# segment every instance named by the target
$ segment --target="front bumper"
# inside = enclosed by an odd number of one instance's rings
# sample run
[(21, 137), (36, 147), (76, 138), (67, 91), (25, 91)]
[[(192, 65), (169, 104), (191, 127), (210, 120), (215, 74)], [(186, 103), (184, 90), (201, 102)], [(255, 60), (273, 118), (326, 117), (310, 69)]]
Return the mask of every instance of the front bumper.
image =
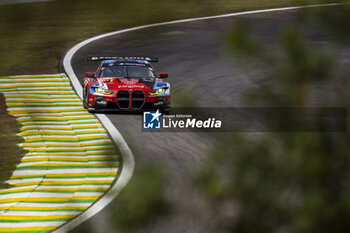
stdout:
[(89, 98), (89, 108), (92, 108), (96, 110), (117, 110), (134, 111), (155, 110), (159, 109), (162, 110), (170, 108), (170, 96), (165, 96), (151, 97), (145, 95), (143, 99), (139, 97), (132, 98), (128, 98), (124, 96), (98, 96), (94, 95), (93, 98)]

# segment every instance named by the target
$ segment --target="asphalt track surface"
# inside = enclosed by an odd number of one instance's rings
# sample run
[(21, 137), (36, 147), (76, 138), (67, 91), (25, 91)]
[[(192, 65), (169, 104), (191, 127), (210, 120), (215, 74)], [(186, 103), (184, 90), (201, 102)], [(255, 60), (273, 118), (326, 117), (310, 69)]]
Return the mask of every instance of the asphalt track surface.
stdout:
[[(86, 71), (95, 71), (98, 64), (94, 63), (85, 63), (84, 58), (89, 55), (142, 56), (157, 56), (161, 59), (157, 68), (157, 72), (168, 72), (173, 101), (176, 103), (183, 90), (189, 90), (197, 99), (196, 106), (211, 107), (240, 107), (244, 106), (242, 97), (247, 90), (263, 91), (267, 88), (274, 88), (270, 84), (265, 75), (268, 68), (261, 68), (251, 69), (243, 68), (224, 51), (223, 42), (225, 33), (239, 20), (244, 19), (250, 21), (254, 33), (272, 53), (279, 51), (276, 38), (282, 28), (295, 24), (298, 20), (298, 11), (286, 11), (251, 15), (168, 25), (139, 30), (105, 38), (91, 43), (84, 47), (75, 54), (72, 61), (73, 68), (81, 82)], [(142, 132), (142, 115), (136, 114), (106, 113), (124, 137), (135, 155), (136, 163), (136, 170), (142, 163), (156, 162), (165, 167), (167, 182), (166, 196), (174, 206), (172, 217), (156, 221), (140, 232), (167, 232), (171, 233), (186, 232), (213, 232), (206, 223), (199, 219), (190, 210), (192, 204), (198, 202), (198, 196), (188, 180), (187, 172), (196, 167), (204, 167), (203, 160), (208, 150), (219, 140), (228, 134), (222, 133), (209, 134), (205, 133), (187, 133), (183, 132), (171, 133)], [(109, 212), (113, 207), (122, 215), (124, 210), (118, 210), (118, 197), (112, 204), (80, 226), (75, 232), (87, 228), (96, 233), (113, 232), (108, 222)], [(331, 107), (337, 102), (332, 88), (333, 84), (325, 84), (317, 87), (310, 97), (310, 105), (316, 106), (326, 99)], [(310, 46), (328, 46), (331, 38), (327, 37), (323, 32), (322, 28), (307, 28)], [(348, 57), (349, 46), (344, 45), (341, 49), (335, 48), (339, 70), (350, 65)]]

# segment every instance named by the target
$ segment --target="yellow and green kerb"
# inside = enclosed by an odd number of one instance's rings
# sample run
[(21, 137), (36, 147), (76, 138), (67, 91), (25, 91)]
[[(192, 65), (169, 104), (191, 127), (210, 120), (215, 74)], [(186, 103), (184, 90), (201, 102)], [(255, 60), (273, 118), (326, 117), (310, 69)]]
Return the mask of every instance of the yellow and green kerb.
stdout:
[(68, 78), (62, 74), (56, 75), (17, 76), (5, 77), (0, 77), (0, 92), (4, 94), (9, 114), (13, 115), (21, 125), (19, 136), (25, 141), (19, 145), (27, 151), (8, 182), (12, 186), (7, 189), (0, 190), (0, 232), (39, 232), (43, 233), (52, 231), (81, 213), (90, 206), (109, 189), (117, 174), (119, 166), (119, 159), (114, 146), (100, 122), (83, 108), (81, 101), (72, 89)]

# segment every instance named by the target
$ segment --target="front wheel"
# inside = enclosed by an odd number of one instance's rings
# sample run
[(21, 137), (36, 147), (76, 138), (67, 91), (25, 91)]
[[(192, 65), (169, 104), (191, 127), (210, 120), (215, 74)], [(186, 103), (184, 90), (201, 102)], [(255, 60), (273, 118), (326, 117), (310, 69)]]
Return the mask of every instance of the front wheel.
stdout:
[(87, 99), (88, 97), (85, 90), (83, 92), (83, 106), (86, 110), (87, 108), (88, 100)]
[(88, 112), (91, 113), (95, 113), (96, 109), (94, 108), (89, 107), (88, 109), (87, 107)]

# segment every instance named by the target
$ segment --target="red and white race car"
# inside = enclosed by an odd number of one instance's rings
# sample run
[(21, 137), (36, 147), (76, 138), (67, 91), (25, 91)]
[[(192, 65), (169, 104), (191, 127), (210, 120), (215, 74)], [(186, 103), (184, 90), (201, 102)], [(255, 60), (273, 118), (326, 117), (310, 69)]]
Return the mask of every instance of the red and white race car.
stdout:
[(83, 106), (91, 112), (98, 110), (122, 110), (131, 111), (156, 110), (158, 109), (164, 113), (170, 112), (170, 84), (162, 80), (168, 77), (168, 73), (157, 73), (150, 62), (158, 62), (158, 58), (146, 57), (87, 57), (86, 61), (101, 61), (101, 62), (96, 72), (87, 72), (84, 79), (83, 90)]

